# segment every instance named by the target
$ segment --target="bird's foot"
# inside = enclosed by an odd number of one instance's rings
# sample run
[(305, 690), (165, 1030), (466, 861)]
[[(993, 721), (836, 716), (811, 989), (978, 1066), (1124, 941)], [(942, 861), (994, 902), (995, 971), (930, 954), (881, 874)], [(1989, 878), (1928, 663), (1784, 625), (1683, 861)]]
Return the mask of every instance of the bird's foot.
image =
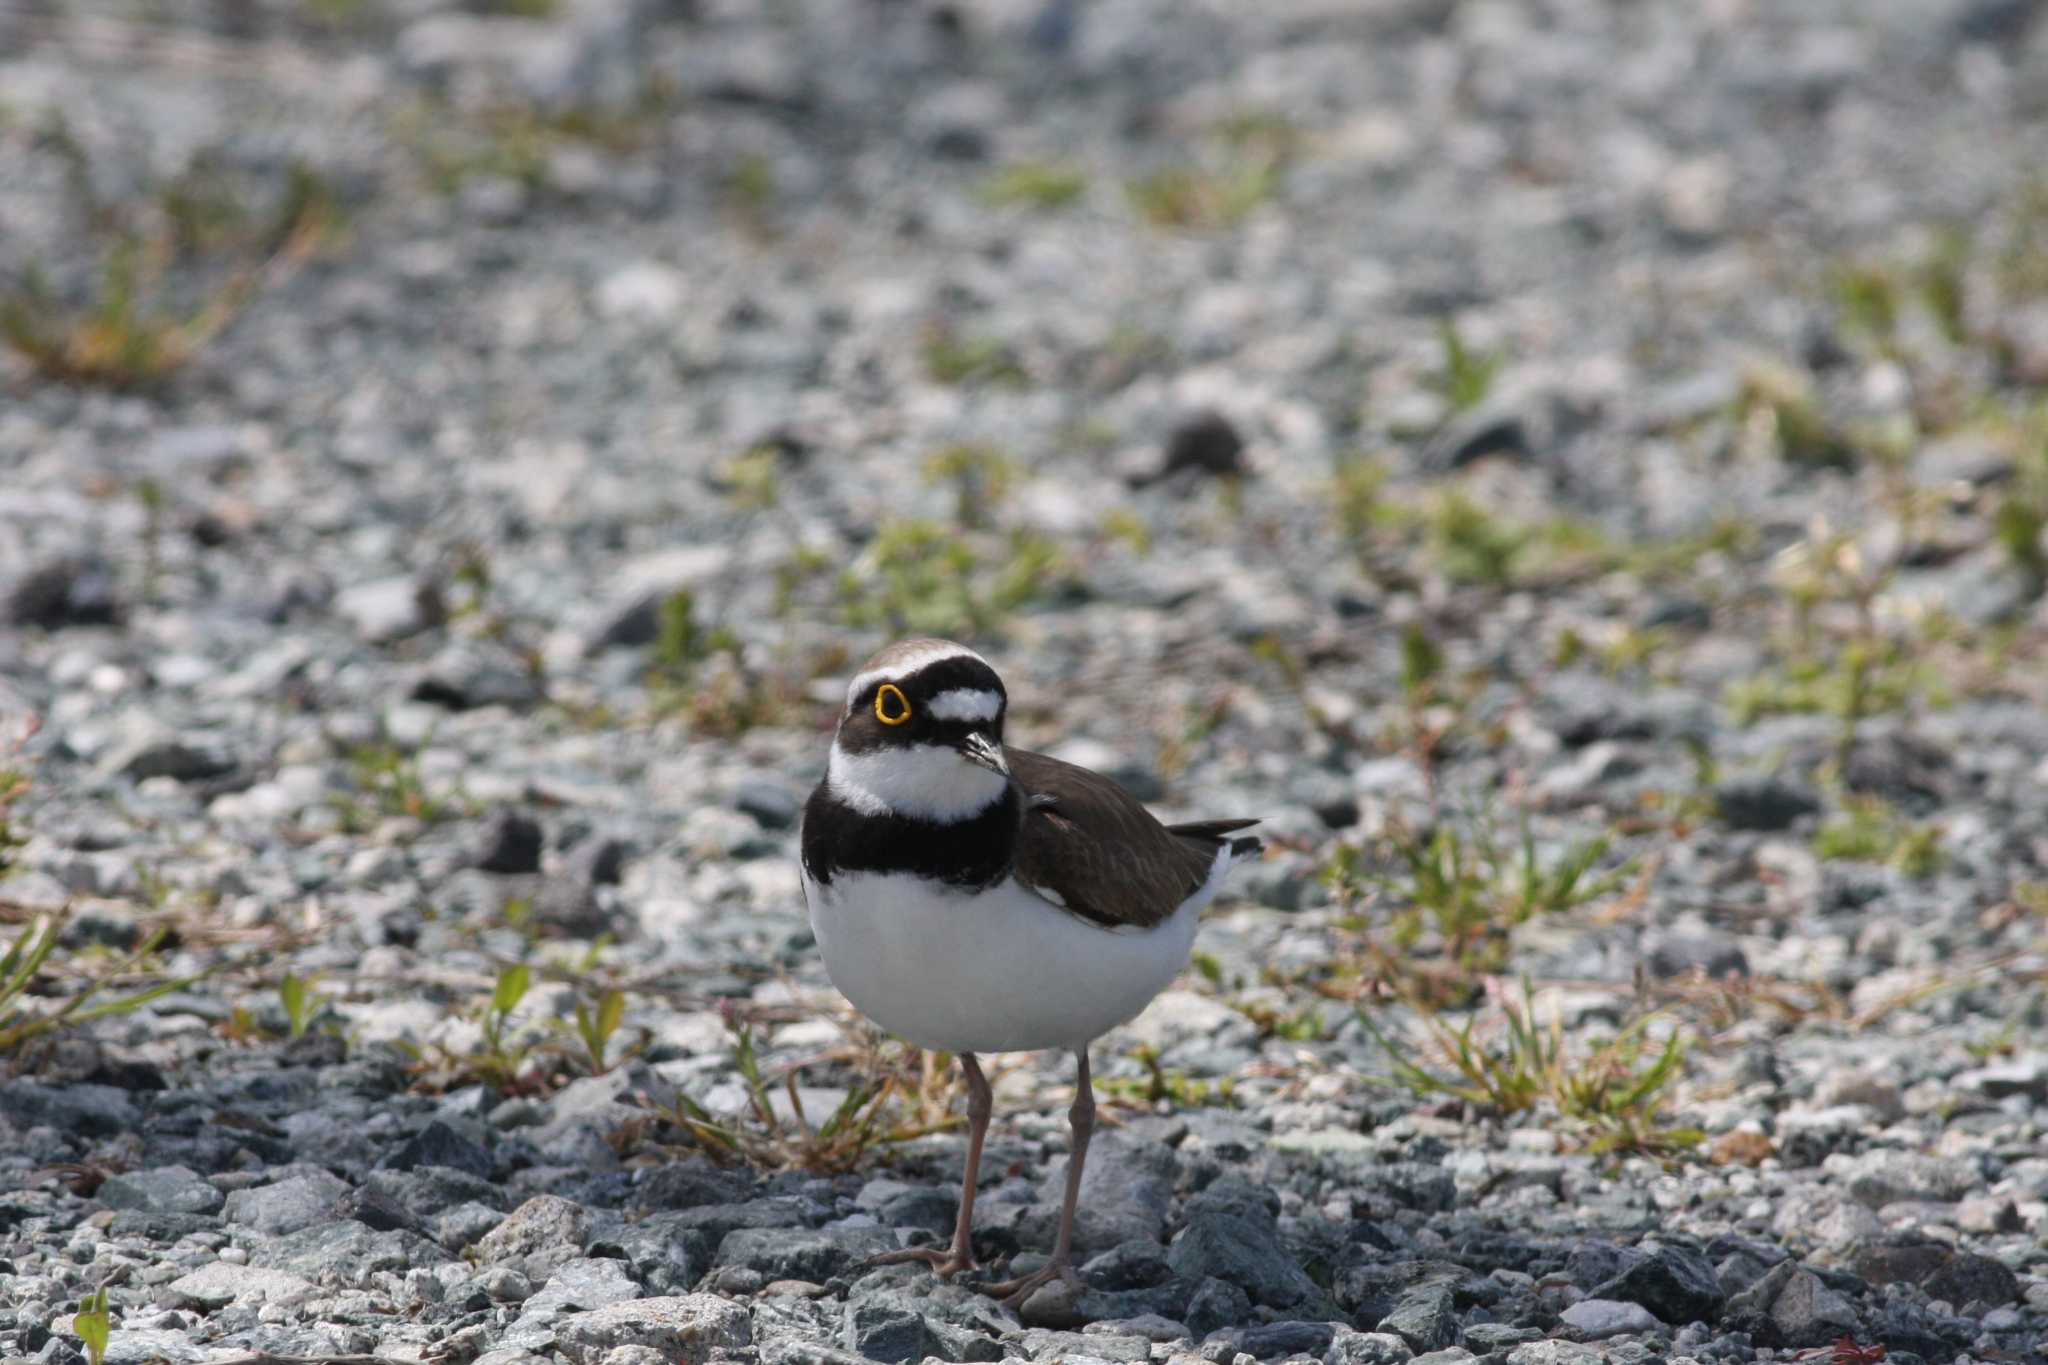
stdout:
[(949, 1279), (957, 1274), (979, 1269), (970, 1252), (954, 1248), (912, 1247), (879, 1254), (864, 1263), (864, 1270), (897, 1264), (920, 1263), (928, 1265), (940, 1279)]
[(1074, 1270), (1070, 1260), (1062, 1257), (1053, 1259), (1039, 1269), (1028, 1274), (1003, 1281), (975, 1286), (981, 1293), (1000, 1299), (1003, 1306), (1015, 1311), (1020, 1310), (1028, 1299), (1042, 1287), (1056, 1281), (1064, 1282), (1077, 1292), (1085, 1287)]

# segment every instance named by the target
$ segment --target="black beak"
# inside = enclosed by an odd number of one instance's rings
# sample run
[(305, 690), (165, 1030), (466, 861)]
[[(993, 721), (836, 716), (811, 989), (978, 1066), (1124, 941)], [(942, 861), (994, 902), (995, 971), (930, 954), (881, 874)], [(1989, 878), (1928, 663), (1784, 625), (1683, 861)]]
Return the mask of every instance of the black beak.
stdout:
[(975, 731), (970, 733), (960, 742), (959, 751), (968, 761), (1001, 775), (1008, 776), (1009, 772), (1001, 743), (983, 732)]

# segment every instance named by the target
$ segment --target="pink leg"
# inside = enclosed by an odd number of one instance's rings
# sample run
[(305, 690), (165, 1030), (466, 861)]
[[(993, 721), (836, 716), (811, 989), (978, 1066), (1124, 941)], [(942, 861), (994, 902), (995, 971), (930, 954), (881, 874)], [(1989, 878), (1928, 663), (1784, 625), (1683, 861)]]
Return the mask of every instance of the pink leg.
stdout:
[(982, 1292), (1002, 1298), (1006, 1307), (1019, 1308), (1037, 1289), (1056, 1279), (1075, 1280), (1071, 1256), (1072, 1231), (1088, 1147), (1094, 1124), (1095, 1112), (1088, 1055), (1085, 1046), (1077, 1053), (1078, 1077), (1076, 1097), (1069, 1112), (1072, 1142), (1060, 1221), (1053, 1253), (1045, 1265), (1029, 1275), (981, 1287)]
[(954, 1235), (950, 1249), (910, 1248), (882, 1254), (867, 1262), (872, 1266), (918, 1262), (928, 1263), (941, 1278), (977, 1268), (971, 1249), (972, 1217), (978, 1182), (978, 1170), (985, 1136), (992, 1112), (992, 1091), (973, 1054), (961, 1053), (959, 1059), (969, 1089), (968, 1108), (970, 1127), (965, 1170)]

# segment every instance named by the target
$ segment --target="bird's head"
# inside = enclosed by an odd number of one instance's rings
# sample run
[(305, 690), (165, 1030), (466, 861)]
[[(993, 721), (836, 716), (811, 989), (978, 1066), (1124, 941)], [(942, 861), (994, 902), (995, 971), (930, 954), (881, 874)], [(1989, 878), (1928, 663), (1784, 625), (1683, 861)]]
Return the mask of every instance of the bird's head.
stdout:
[(952, 823), (972, 817), (1004, 797), (1010, 781), (1001, 738), (1008, 697), (999, 677), (987, 662), (967, 647), (940, 639), (912, 639), (893, 644), (870, 659), (851, 681), (832, 749), (827, 781), (844, 802), (869, 814), (892, 814), (939, 823)]

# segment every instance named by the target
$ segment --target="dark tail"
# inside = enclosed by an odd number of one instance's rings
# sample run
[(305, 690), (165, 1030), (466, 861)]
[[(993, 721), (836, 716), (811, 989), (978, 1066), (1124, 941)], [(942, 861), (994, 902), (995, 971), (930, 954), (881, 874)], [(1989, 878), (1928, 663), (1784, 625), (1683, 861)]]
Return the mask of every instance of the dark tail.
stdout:
[(1253, 826), (1260, 822), (1258, 818), (1193, 822), (1166, 826), (1169, 832), (1182, 837), (1213, 842), (1228, 842), (1234, 855), (1239, 858), (1257, 855), (1263, 847), (1261, 840), (1255, 836), (1230, 839), (1224, 838), (1233, 832)]

